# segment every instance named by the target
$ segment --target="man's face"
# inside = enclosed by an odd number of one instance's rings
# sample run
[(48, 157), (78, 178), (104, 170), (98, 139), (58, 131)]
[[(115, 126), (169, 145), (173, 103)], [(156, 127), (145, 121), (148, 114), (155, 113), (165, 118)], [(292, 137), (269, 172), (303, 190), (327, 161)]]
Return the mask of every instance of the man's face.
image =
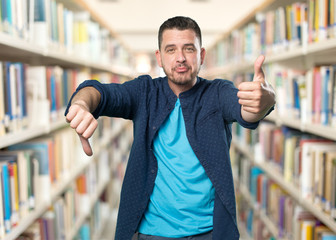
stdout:
[(200, 43), (198, 38), (193, 30), (186, 30), (168, 29), (163, 32), (162, 37), (161, 49), (156, 51), (156, 55), (159, 66), (163, 68), (164, 71), (168, 78), (170, 86), (174, 88), (178, 88), (184, 90), (184, 91), (190, 89), (196, 82), (196, 77), (204, 60), (205, 53), (204, 49), (200, 47)]

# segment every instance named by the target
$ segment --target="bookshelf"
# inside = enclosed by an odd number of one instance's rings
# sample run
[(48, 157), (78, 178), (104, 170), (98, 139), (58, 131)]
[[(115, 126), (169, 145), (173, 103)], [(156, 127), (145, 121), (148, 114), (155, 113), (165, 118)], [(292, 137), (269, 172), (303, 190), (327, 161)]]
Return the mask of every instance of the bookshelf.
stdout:
[[(114, 188), (118, 190), (122, 175), (111, 168), (118, 160), (111, 161), (113, 156), (125, 159), (128, 153), (132, 136), (130, 123), (119, 119), (100, 119), (101, 123), (91, 141), (95, 155), (94, 157), (87, 157), (83, 152), (77, 136), (68, 126), (63, 115), (67, 102), (75, 88), (85, 79), (98, 79), (102, 82), (123, 82), (134, 77), (132, 53), (104, 19), (100, 18), (99, 11), (89, 0), (74, 0), (68, 1), (60, 0), (14, 1), (1, 1), (0, 31), (0, 153), (6, 154), (18, 147), (18, 152), (26, 154), (24, 158), (32, 172), (22, 171), (22, 158), (9, 161), (6, 157), (0, 156), (1, 170), (4, 165), (12, 166), (13, 175), (9, 175), (14, 183), (18, 183), (18, 190), (10, 189), (12, 201), (9, 211), (13, 217), (13, 211), (18, 211), (18, 219), (4, 219), (8, 213), (0, 211), (0, 239), (8, 240), (39, 232), (40, 226), (45, 226), (53, 222), (58, 225), (58, 230), (53, 229), (54, 234), (65, 239), (78, 239), (89, 234), (98, 240), (108, 217), (106, 213), (116, 206), (118, 200), (116, 196), (108, 196), (107, 192)], [(25, 207), (31, 199), (21, 200), (27, 193), (22, 193), (23, 186), (15, 176), (23, 179), (30, 178), (29, 182), (36, 188), (32, 194), (42, 194), (37, 190), (42, 182), (42, 164), (48, 164), (47, 175), (43, 175), (49, 185), (48, 196), (28, 195), (35, 198), (29, 209)], [(39, 142), (45, 144), (50, 141), (47, 150), (50, 155), (44, 155), (38, 150), (29, 149), (25, 150), (19, 149), (26, 144)], [(84, 212), (74, 206), (70, 202), (77, 202), (80, 194), (84, 194), (83, 199), (87, 199), (88, 207)], [(118, 166), (122, 169), (126, 163), (121, 161)], [(39, 152), (43, 158), (36, 157), (34, 152)], [(60, 221), (63, 213), (65, 217), (64, 222)], [(83, 188), (89, 191), (83, 193)], [(1, 195), (1, 201), (5, 201)]]
[[(312, 169), (303, 171), (312, 173), (308, 178), (313, 182), (312, 195), (306, 196), (304, 192), (304, 178), (301, 171), (311, 160), (301, 156), (305, 139), (316, 140), (312, 147), (317, 149), (318, 141), (328, 141), (330, 145), (334, 145), (336, 140), (335, 120), (336, 112), (335, 104), (336, 96), (335, 58), (336, 46), (336, 17), (335, 1), (304, 0), (300, 1), (289, 0), (283, 1), (275, 1), (267, 0), (221, 36), (207, 51), (207, 62), (199, 74), (209, 79), (216, 78), (231, 79), (237, 85), (242, 81), (252, 81), (254, 60), (261, 54), (265, 55), (264, 71), (267, 79), (275, 89), (277, 96), (275, 110), (261, 123), (272, 123), (264, 128), (250, 132), (234, 126), (231, 156), (238, 199), (238, 208), (242, 204), (242, 218), (241, 231), (247, 233), (251, 239), (311, 239), (316, 233), (315, 239), (323, 239), (324, 234), (336, 235), (336, 220), (334, 215), (325, 204), (324, 194), (335, 184), (335, 179), (327, 177), (327, 171), (324, 158), (320, 158), (320, 150), (309, 152), (315, 156)], [(301, 223), (302, 232), (280, 224), (285, 220), (277, 218), (289, 212), (280, 211), (275, 214), (269, 201), (254, 199), (253, 189), (258, 187), (250, 174), (256, 168), (269, 187), (274, 184), (280, 191), (281, 199), (292, 202), (301, 211), (302, 219), (293, 213), (286, 216), (285, 223), (292, 221)], [(270, 187), (256, 190), (258, 194), (266, 194), (269, 198), (274, 197)], [(323, 156), (333, 155), (332, 147), (323, 146)], [(252, 219), (257, 219), (254, 225), (262, 225), (261, 230), (250, 226)], [(251, 219), (246, 217), (249, 212), (253, 212)], [(265, 232), (271, 235), (260, 236)], [(247, 213), (244, 208), (249, 205)], [(291, 140), (295, 145), (290, 145)], [(336, 194), (333, 189), (331, 194)], [(239, 203), (242, 198), (244, 203)], [(334, 201), (331, 208), (335, 207)], [(334, 169), (333, 164), (330, 169)]]

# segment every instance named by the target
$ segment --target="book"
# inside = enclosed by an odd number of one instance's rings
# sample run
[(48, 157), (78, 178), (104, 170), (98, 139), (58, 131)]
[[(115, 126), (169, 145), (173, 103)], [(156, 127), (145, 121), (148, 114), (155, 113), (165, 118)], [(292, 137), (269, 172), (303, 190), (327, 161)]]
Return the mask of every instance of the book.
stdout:
[(11, 160), (8, 162), (9, 178), (10, 182), (11, 202), (11, 226), (13, 227), (17, 226), (19, 219), (19, 198), (18, 183), (17, 164), (17, 158), (13, 159), (15, 160)]
[(314, 80), (313, 87), (314, 85), (313, 92), (313, 122), (316, 123), (321, 123), (321, 103), (322, 95), (321, 97), (322, 92), (321, 88), (322, 84), (322, 78), (321, 74), (320, 67), (315, 67), (314, 70), (314, 75), (313, 82)]
[(32, 30), (32, 41), (33, 43), (45, 48), (48, 46), (48, 32), (47, 15), (47, 11), (46, 6), (48, 6), (48, 1), (44, 0), (34, 0), (33, 9), (34, 15), (32, 27), (31, 32)]
[(302, 238), (301, 239), (309, 240), (313, 240), (313, 230), (315, 223), (315, 221), (312, 221), (306, 220), (302, 222), (302, 227), (301, 234)]
[(331, 143), (327, 144), (317, 144), (311, 147), (312, 154), (314, 154), (315, 168), (314, 166), (315, 171), (312, 178), (314, 179), (314, 187), (313, 191), (315, 196), (314, 199), (314, 203), (322, 209), (326, 208), (325, 207), (326, 202), (325, 195), (325, 188), (326, 184), (332, 184), (332, 182), (327, 183), (325, 180), (326, 180), (325, 176), (326, 168), (326, 156), (327, 152), (336, 152), (336, 144), (334, 143)]
[[(336, 188), (335, 184), (332, 184), (331, 195), (331, 217), (335, 219), (336, 219)], [(332, 160), (332, 183), (335, 183), (336, 181), (336, 160), (334, 157)]]
[(3, 202), (4, 216), (4, 220), (5, 232), (7, 233), (11, 231), (11, 202), (10, 197), (11, 195), (10, 190), (9, 173), (8, 166), (6, 161), (0, 163), (0, 166), (2, 170), (2, 181), (3, 187), (2, 185), (3, 195)]
[(27, 109), (29, 122), (31, 127), (44, 125), (49, 124), (50, 120), (50, 104), (47, 97), (47, 85), (46, 66), (27, 66), (26, 71), (26, 77), (27, 99)]
[[(331, 126), (334, 127), (336, 126), (336, 65), (333, 65), (332, 69), (331, 80), (331, 104)], [(335, 25), (336, 27), (336, 22)]]
[(51, 195), (51, 190), (52, 176), (49, 163), (50, 145), (49, 141), (51, 141), (39, 139), (33, 141), (25, 142), (9, 146), (9, 150), (28, 150), (32, 151), (33, 158), (38, 161), (38, 174), (35, 179), (34, 190), (34, 199), (36, 206), (43, 202), (49, 202)]
[(5, 135), (6, 131), (5, 133), (5, 92), (4, 92), (5, 90), (3, 74), (3, 68), (2, 64), (3, 64), (0, 60), (0, 136), (1, 136)]
[(45, 231), (46, 239), (52, 239), (50, 240), (56, 239), (55, 236), (56, 238), (55, 219), (55, 214), (53, 210), (48, 210), (42, 217), (42, 219)]
[(284, 142), (285, 146), (283, 147), (285, 148), (284, 151), (285, 152), (284, 159), (283, 173), (285, 181), (290, 182), (294, 182), (295, 172), (294, 167), (295, 169), (295, 151), (297, 147), (298, 143), (298, 137), (294, 135), (286, 137), (286, 138)]
[(321, 240), (336, 240), (336, 235), (331, 233), (323, 233), (321, 237)]
[(333, 161), (336, 160), (336, 152), (327, 152), (325, 158), (325, 170), (324, 181), (325, 183), (324, 188), (324, 192), (325, 204), (323, 208), (326, 212), (330, 214), (331, 213), (331, 209), (335, 208), (335, 204), (334, 204), (332, 195), (334, 194), (335, 196), (335, 188), (333, 187), (334, 183), (333, 174), (336, 174), (334, 171)]
[(0, 167), (0, 198), (0, 236), (2, 239), (5, 235), (6, 229), (5, 230), (4, 215), (4, 210), (3, 205), (4, 207), (4, 202), (3, 198), (4, 198), (2, 186), (3, 186), (2, 180), (2, 167)]
[(65, 206), (65, 202), (63, 197), (60, 197), (54, 202), (53, 207), (55, 219), (54, 221), (55, 223), (55, 239), (64, 239), (66, 238), (65, 223), (66, 210)]
[(31, 184), (33, 184), (29, 178), (34, 176), (30, 176), (32, 171), (30, 171), (31, 165), (30, 153), (27, 151), (0, 151), (0, 159), (9, 157), (13, 159), (13, 162), (17, 163), (17, 183), (16, 190), (18, 197), (16, 198), (18, 202), (15, 204), (19, 204), (16, 208), (18, 211), (20, 219), (27, 216), (29, 211), (29, 198), (32, 194), (31, 190), (29, 190)]
[(322, 83), (322, 87), (321, 92), (322, 90), (321, 96), (322, 94), (321, 118), (321, 124), (324, 125), (328, 125), (329, 123), (329, 114), (331, 110), (330, 107), (329, 103), (329, 99), (331, 95), (331, 87), (330, 71), (329, 66), (322, 66), (320, 69), (321, 73)]
[(327, 232), (330, 233), (330, 229), (327, 226), (323, 225), (317, 225), (316, 227), (315, 225), (314, 232), (314, 240), (318, 240), (322, 238), (321, 237), (322, 234)]
[(315, 172), (315, 163), (312, 149), (316, 148), (318, 146), (326, 146), (334, 144), (332, 143), (327, 143), (315, 142), (311, 141), (309, 142), (305, 142), (301, 143), (301, 193), (303, 198), (313, 201), (314, 197), (314, 190), (315, 178), (314, 174), (315, 174), (317, 170)]

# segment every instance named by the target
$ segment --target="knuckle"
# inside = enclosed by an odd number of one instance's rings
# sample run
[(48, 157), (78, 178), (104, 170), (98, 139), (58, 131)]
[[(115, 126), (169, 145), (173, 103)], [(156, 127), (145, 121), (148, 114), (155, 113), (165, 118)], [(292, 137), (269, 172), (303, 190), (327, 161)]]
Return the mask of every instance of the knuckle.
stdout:
[(94, 129), (96, 129), (98, 125), (98, 122), (95, 118), (93, 122)]
[(73, 122), (70, 122), (70, 127), (74, 129), (78, 126)]
[(89, 139), (90, 135), (90, 132), (89, 134), (86, 130), (83, 134), (82, 132), (82, 137), (86, 139)]
[(80, 127), (77, 127), (76, 130), (77, 133), (81, 135), (84, 133), (84, 129)]

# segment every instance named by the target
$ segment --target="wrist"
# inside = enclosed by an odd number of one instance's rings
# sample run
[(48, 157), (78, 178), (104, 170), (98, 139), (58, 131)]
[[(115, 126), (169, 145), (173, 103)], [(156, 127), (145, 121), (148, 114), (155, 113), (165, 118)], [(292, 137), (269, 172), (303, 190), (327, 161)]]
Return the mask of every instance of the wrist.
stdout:
[(74, 100), (71, 102), (71, 106), (76, 105), (80, 106), (80, 107), (85, 109), (86, 111), (91, 112), (89, 107), (88, 105), (84, 100), (78, 99), (79, 100)]

